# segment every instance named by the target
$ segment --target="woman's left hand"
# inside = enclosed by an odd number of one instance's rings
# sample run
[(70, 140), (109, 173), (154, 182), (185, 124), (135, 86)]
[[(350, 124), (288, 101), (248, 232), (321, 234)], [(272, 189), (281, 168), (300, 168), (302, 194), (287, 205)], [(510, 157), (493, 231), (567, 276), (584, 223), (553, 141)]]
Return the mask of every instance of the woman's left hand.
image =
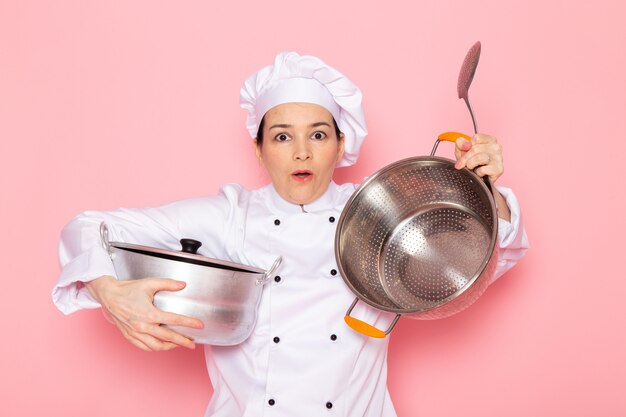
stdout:
[(496, 137), (485, 134), (479, 133), (473, 136), (470, 141), (463, 138), (456, 139), (455, 156), (457, 160), (455, 166), (458, 170), (466, 167), (475, 171), (475, 173), (481, 177), (487, 175), (492, 184), (501, 176), (504, 170), (503, 165), (502, 146), (497, 143)]
[[(470, 141), (463, 138), (456, 139), (455, 154), (457, 161), (454, 168), (461, 169), (465, 167), (473, 170), (478, 175), (482, 177), (487, 175), (492, 185), (504, 172), (503, 164), (502, 147), (494, 136), (478, 133), (473, 136)], [(510, 210), (505, 199), (499, 192), (496, 187), (492, 187), (493, 194), (496, 204), (499, 218), (510, 221), (511, 217)]]

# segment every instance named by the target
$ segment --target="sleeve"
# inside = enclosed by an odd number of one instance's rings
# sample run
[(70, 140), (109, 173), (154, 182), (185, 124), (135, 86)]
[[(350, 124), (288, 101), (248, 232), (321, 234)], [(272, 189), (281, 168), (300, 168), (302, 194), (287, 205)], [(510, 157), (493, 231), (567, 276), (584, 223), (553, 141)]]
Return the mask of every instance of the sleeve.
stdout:
[(101, 222), (105, 222), (109, 232), (109, 240), (169, 249), (180, 249), (179, 239), (184, 238), (193, 238), (204, 243), (198, 253), (220, 259), (228, 259), (226, 245), (229, 227), (233, 224), (233, 212), (238, 203), (238, 198), (243, 189), (239, 185), (224, 186), (218, 196), (180, 201), (157, 207), (128, 209), (124, 208), (111, 211), (85, 211), (77, 216), (62, 229), (59, 250), (59, 258), (62, 269), (57, 282), (52, 291), (53, 303), (66, 315), (83, 308), (96, 308), (100, 306), (91, 296), (84, 283), (105, 275), (117, 276), (107, 251), (102, 244), (99, 230)]
[(505, 199), (510, 209), (511, 215), (511, 222), (499, 218), (498, 225), (499, 255), (496, 269), (492, 281), (493, 282), (514, 266), (523, 258), (529, 247), (528, 239), (522, 221), (520, 207), (516, 197), (511, 189), (498, 186), (497, 189)]

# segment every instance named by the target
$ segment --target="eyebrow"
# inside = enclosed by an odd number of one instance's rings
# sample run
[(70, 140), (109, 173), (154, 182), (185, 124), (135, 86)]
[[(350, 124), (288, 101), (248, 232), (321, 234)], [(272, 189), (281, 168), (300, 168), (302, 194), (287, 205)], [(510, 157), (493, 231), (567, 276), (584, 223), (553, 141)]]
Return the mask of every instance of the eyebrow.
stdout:
[(329, 124), (325, 122), (318, 122), (310, 125), (310, 127), (315, 127), (326, 126), (330, 128), (331, 127), (330, 124)]
[(270, 128), (269, 126), (269, 130), (277, 128), (288, 128), (292, 127), (292, 125), (286, 124), (278, 124), (274, 125), (273, 124)]
[[(283, 128), (281, 129), (289, 128), (293, 127), (293, 125), (287, 124), (276, 124), (269, 127), (269, 130), (277, 128)], [(315, 127), (326, 126), (330, 128), (331, 127), (329, 123), (323, 122), (317, 122), (310, 125), (308, 126), (311, 127)]]

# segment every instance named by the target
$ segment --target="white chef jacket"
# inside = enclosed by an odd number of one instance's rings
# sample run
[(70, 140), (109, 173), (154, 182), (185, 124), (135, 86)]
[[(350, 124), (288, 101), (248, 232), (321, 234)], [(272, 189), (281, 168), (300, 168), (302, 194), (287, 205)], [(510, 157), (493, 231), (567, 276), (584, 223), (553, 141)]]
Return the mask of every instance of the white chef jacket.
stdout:
[[(191, 238), (203, 242), (198, 254), (245, 264), (268, 270), (278, 255), (284, 258), (270, 282), (264, 286), (258, 312), (257, 324), (248, 340), (236, 346), (205, 346), (205, 357), (214, 392), (205, 416), (225, 417), (294, 416), (396, 417), (387, 388), (387, 358), (388, 338), (380, 339), (367, 337), (352, 330), (344, 323), (343, 316), (355, 297), (340, 277), (334, 254), (334, 238), (337, 221), (345, 204), (357, 187), (353, 184), (337, 185), (332, 181), (327, 191), (318, 200), (302, 207), (283, 200), (271, 184), (251, 192), (236, 184), (225, 185), (217, 196), (180, 201), (156, 208), (115, 210), (110, 212), (85, 211), (67, 225), (61, 234), (60, 257), (63, 270), (52, 293), (54, 302), (66, 315), (82, 308), (100, 307), (81, 283), (106, 275), (116, 276), (111, 261), (100, 241), (99, 225), (102, 220), (108, 224), (110, 240), (179, 250), (179, 238)], [(499, 220), (499, 243), (501, 247), (495, 279), (511, 267), (522, 257), (528, 246), (517, 201), (511, 190), (498, 186), (511, 210), (511, 222)], [(384, 330), (395, 316), (359, 302), (351, 315)]]

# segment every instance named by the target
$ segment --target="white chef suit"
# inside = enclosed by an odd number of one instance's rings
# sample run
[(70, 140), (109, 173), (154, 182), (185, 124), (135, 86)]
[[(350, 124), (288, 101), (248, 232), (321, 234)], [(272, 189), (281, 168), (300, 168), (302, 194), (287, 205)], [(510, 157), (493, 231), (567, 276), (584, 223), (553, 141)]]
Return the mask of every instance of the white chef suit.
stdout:
[[(206, 364), (215, 390), (205, 415), (220, 417), (299, 416), (392, 417), (396, 415), (387, 388), (387, 355), (388, 339), (369, 338), (351, 330), (342, 320), (354, 297), (339, 275), (334, 253), (334, 238), (337, 221), (346, 202), (356, 188), (353, 184), (338, 185), (331, 181), (327, 191), (318, 200), (302, 207), (283, 200), (271, 184), (251, 192), (236, 184), (225, 185), (218, 196), (180, 201), (156, 208), (138, 209), (121, 209), (109, 212), (84, 212), (67, 225), (62, 234), (60, 257), (63, 270), (53, 293), (53, 299), (58, 308), (67, 314), (82, 308), (100, 307), (81, 283), (106, 275), (116, 275), (109, 257), (99, 240), (99, 223), (106, 220), (111, 240), (179, 250), (179, 238), (192, 238), (203, 242), (198, 254), (268, 269), (279, 255), (284, 259), (269, 283), (264, 286), (255, 327), (249, 339), (236, 346), (205, 346)], [(495, 279), (515, 264), (523, 255), (528, 245), (521, 221), (518, 203), (510, 189), (498, 187), (511, 209), (511, 222), (499, 220), (499, 243), (501, 247)], [(387, 327), (395, 315), (375, 309), (360, 302), (351, 315), (383, 329)]]

